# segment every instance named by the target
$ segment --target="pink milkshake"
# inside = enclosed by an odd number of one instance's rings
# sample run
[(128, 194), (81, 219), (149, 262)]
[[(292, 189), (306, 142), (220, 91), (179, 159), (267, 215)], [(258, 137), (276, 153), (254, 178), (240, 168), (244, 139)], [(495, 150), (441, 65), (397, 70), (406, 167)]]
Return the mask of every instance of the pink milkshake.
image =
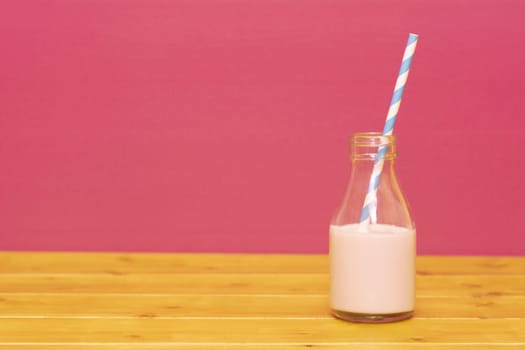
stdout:
[(375, 315), (379, 322), (406, 318), (414, 311), (415, 290), (415, 232), (411, 229), (391, 225), (377, 224), (369, 224), (364, 227), (364, 231), (359, 230), (359, 224), (350, 224), (346, 225), (330, 225), (330, 285), (331, 307), (335, 315), (342, 318), (352, 318), (352, 315)]

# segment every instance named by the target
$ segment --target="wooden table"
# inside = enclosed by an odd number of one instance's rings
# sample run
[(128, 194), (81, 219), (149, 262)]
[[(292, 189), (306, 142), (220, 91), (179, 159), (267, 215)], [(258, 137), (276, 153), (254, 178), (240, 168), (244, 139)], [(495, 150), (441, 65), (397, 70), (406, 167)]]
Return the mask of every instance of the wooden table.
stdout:
[(137, 350), (154, 349), (240, 349), (367, 349), (405, 350), (418, 349), (501, 349), (510, 350), (525, 349), (525, 258), (483, 257), (419, 257), (417, 271), (417, 311), (414, 319), (397, 323), (377, 325), (353, 324), (334, 319), (329, 314), (327, 303), (328, 275), (328, 260), (326, 256), (302, 255), (113, 254), (57, 253), (0, 253), (0, 350), (101, 349)]

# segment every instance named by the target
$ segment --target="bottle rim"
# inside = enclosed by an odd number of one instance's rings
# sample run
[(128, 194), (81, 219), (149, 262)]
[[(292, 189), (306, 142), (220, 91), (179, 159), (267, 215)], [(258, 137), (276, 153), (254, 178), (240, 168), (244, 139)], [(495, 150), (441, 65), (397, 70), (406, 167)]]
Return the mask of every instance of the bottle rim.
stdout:
[(352, 144), (359, 146), (384, 146), (388, 145), (395, 144), (396, 138), (394, 135), (384, 135), (380, 132), (359, 132), (352, 134), (351, 139)]
[(397, 139), (392, 135), (384, 135), (379, 132), (360, 132), (352, 134), (351, 138), (351, 160), (376, 160), (378, 157), (378, 153), (381, 148), (386, 147), (386, 151), (382, 153), (381, 159), (386, 160), (392, 160), (397, 157), (395, 141)]

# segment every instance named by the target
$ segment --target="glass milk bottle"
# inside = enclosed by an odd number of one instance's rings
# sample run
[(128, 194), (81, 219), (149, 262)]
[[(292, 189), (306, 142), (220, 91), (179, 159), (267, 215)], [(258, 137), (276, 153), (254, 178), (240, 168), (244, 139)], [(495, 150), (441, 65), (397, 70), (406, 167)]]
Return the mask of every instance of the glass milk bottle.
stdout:
[[(352, 170), (348, 186), (341, 205), (336, 211), (330, 226), (330, 304), (333, 316), (349, 321), (375, 323), (398, 321), (411, 317), (414, 309), (415, 295), (415, 226), (411, 219), (406, 201), (397, 181), (394, 166), (396, 155), (395, 136), (383, 136), (379, 133), (358, 133), (351, 136), (351, 150)], [(375, 164), (375, 173), (383, 160), (376, 192), (368, 190)], [(366, 199), (368, 205), (362, 210)]]

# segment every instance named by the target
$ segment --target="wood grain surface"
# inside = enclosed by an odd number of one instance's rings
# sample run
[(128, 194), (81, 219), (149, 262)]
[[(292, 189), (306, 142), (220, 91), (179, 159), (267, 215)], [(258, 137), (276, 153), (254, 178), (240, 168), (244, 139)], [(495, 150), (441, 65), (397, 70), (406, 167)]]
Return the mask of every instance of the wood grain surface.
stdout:
[(417, 257), (417, 304), (415, 317), (408, 321), (379, 325), (353, 324), (331, 318), (328, 306), (328, 258), (320, 255), (172, 254), (59, 253), (0, 252), (0, 350), (105, 349), (273, 349), (384, 349), (388, 350), (413, 349), (525, 349), (525, 257)]

